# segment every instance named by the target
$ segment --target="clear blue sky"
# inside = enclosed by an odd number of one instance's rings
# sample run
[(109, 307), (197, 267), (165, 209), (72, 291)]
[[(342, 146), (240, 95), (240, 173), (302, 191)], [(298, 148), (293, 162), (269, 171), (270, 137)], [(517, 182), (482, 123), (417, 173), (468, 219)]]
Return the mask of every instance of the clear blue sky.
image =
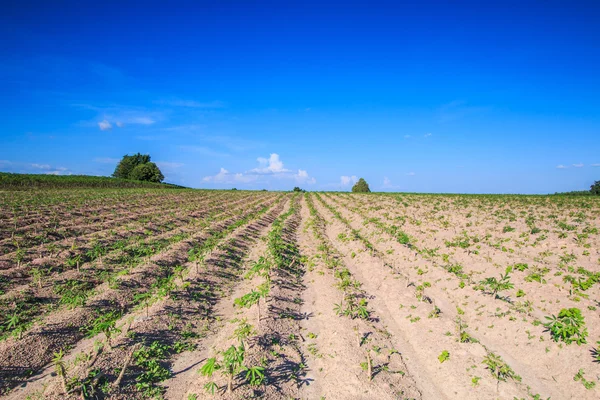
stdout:
[(136, 152), (149, 153), (164, 171), (168, 181), (194, 187), (289, 189), (297, 185), (312, 190), (349, 189), (354, 177), (365, 177), (373, 190), (487, 193), (544, 193), (588, 188), (600, 175), (600, 1), (553, 1), (453, 2), (330, 2), (244, 1), (176, 2), (6, 1), (0, 11), (0, 171), (110, 175), (119, 157)]

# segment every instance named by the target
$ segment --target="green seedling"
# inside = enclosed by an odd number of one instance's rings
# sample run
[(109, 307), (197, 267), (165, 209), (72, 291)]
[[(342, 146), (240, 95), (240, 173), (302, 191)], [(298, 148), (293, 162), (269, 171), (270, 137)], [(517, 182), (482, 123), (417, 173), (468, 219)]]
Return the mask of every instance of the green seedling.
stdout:
[(579, 345), (587, 343), (586, 338), (588, 333), (585, 324), (584, 318), (581, 312), (578, 308), (571, 308), (567, 309), (562, 309), (557, 316), (546, 317), (549, 322), (544, 325), (550, 333), (553, 340), (556, 341), (562, 341), (569, 345), (574, 342)]

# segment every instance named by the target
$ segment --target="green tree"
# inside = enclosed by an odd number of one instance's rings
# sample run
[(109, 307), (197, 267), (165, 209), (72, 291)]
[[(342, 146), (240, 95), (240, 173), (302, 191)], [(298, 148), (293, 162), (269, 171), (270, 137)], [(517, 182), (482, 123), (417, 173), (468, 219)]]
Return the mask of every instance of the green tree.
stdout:
[(593, 185), (591, 186), (590, 191), (592, 194), (596, 195), (600, 195), (600, 181), (595, 181)]
[(116, 178), (129, 179), (129, 175), (135, 167), (142, 164), (149, 163), (151, 159), (149, 155), (143, 155), (140, 153), (132, 155), (125, 155), (116, 167), (114, 172), (112, 176)]
[(362, 193), (366, 193), (370, 192), (370, 189), (368, 183), (362, 178), (360, 178), (354, 185), (352, 188), (352, 192)]
[(143, 164), (137, 165), (130, 173), (128, 178), (133, 180), (144, 181), (159, 183), (163, 181), (164, 177), (160, 170), (156, 164), (152, 162), (148, 162)]
[(299, 187), (295, 186), (297, 187), (294, 187), (293, 192), (304, 192), (304, 190)]
[(138, 153), (133, 155), (125, 155), (116, 167), (112, 176), (116, 178), (128, 179), (142, 181), (154, 182), (159, 183), (163, 181), (164, 177), (157, 165), (151, 161), (150, 155)]

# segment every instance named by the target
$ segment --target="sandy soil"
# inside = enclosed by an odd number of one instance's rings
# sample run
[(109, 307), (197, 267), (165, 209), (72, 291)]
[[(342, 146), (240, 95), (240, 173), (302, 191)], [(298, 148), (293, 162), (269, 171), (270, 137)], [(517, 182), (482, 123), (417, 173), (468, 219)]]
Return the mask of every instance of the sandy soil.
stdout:
[[(8, 317), (29, 303), (32, 322), (20, 337), (10, 335), (0, 342), (0, 375), (6, 398), (82, 398), (81, 388), (93, 392), (88, 398), (132, 399), (159, 396), (169, 399), (223, 398), (310, 399), (600, 399), (597, 341), (600, 337), (600, 203), (595, 199), (544, 197), (320, 194), (224, 193), (149, 193), (132, 192), (128, 208), (126, 195), (108, 192), (104, 201), (89, 193), (84, 208), (74, 194), (62, 193), (60, 199), (22, 198), (40, 207), (1, 208), (3, 237), (8, 253), (0, 257), (2, 326), (8, 327)], [(130, 268), (119, 264), (128, 248), (112, 250), (96, 260), (86, 260), (79, 267), (65, 267), (66, 259), (90, 250), (94, 239), (108, 248), (120, 240), (151, 245), (163, 240), (166, 245)], [(565, 308), (579, 308), (585, 322), (585, 341), (580, 344), (554, 341), (544, 323)], [(244, 344), (243, 366), (232, 375), (233, 391), (226, 394), (227, 376), (222, 369), (210, 377), (197, 373), (212, 356), (222, 363), (223, 350)], [(116, 326), (122, 330), (110, 341), (101, 333), (90, 339), (79, 329), (101, 314), (119, 310)], [(91, 293), (84, 305), (69, 309), (61, 302), (64, 296), (56, 287), (72, 281), (88, 283)], [(42, 244), (36, 234), (57, 222), (41, 214), (54, 215), (64, 236)], [(65, 397), (53, 353), (63, 349), (69, 395)], [(19, 235), (27, 256), (17, 266), (7, 230)], [(258, 305), (240, 306), (239, 300), (260, 288), (268, 288)], [(56, 266), (40, 286), (32, 274), (34, 267), (49, 264)], [(212, 243), (199, 268), (189, 257), (189, 250)], [(133, 294), (168, 290), (144, 308)], [(247, 380), (247, 368), (263, 367), (264, 379), (255, 387)], [(509, 287), (494, 293), (488, 282), (508, 272)], [(269, 267), (266, 273), (246, 275), (264, 261)], [(219, 391), (213, 397), (204, 387), (214, 381)], [(50, 257), (46, 254), (54, 243), (63, 249)], [(67, 248), (78, 234), (78, 250)], [(102, 269), (117, 280), (103, 281)], [(248, 332), (240, 339), (239, 331), (248, 322)], [(143, 357), (149, 357), (157, 364), (144, 364)], [(123, 380), (115, 384), (124, 365)], [(4, 202), (15, 205), (18, 196)]]

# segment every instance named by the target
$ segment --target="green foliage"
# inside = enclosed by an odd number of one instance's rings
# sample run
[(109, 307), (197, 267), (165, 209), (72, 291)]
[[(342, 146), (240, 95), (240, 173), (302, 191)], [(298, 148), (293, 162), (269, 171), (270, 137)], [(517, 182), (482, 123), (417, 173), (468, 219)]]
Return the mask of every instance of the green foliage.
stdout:
[(584, 375), (584, 371), (583, 369), (579, 369), (578, 373), (574, 376), (573, 380), (576, 381), (581, 381), (585, 388), (589, 390), (594, 388), (597, 384), (593, 381), (589, 381), (585, 379)]
[(261, 366), (253, 366), (246, 368), (246, 380), (253, 386), (257, 386), (261, 385), (264, 380), (265, 376), (265, 368)]
[(498, 355), (491, 352), (487, 354), (482, 363), (486, 365), (491, 374), (498, 380), (502, 381), (506, 381), (509, 379), (515, 380), (521, 382), (521, 377), (516, 374), (508, 364)]
[(368, 183), (362, 178), (361, 178), (353, 185), (352, 190), (352, 192), (361, 193), (366, 193), (371, 192)]
[(579, 345), (587, 343), (586, 338), (588, 333), (585, 324), (584, 318), (581, 312), (578, 308), (571, 308), (567, 309), (562, 309), (557, 316), (545, 317), (550, 321), (544, 325), (550, 333), (554, 341), (562, 341), (568, 344), (575, 342)]
[(593, 185), (591, 185), (590, 189), (590, 193), (594, 195), (600, 195), (600, 181), (595, 181)]
[(438, 357), (439, 362), (442, 363), (446, 361), (450, 358), (450, 354), (447, 350), (443, 350), (441, 354)]
[(116, 322), (121, 316), (121, 314), (114, 311), (111, 311), (106, 313), (102, 314), (94, 320), (91, 324), (84, 328), (82, 328), (86, 333), (88, 338), (91, 338), (95, 336), (100, 333), (104, 333), (106, 337), (108, 346), (111, 347), (111, 338), (122, 331), (116, 327)]
[(112, 176), (116, 178), (127, 179), (150, 182), (159, 183), (163, 181), (164, 177), (160, 170), (155, 163), (152, 163), (149, 155), (143, 155), (138, 153), (131, 156), (127, 155), (124, 156), (116, 167)]
[(152, 188), (175, 189), (184, 187), (170, 184), (161, 184), (149, 182), (143, 182), (125, 179), (117, 178), (95, 176), (77, 175), (62, 176), (56, 175), (30, 174), (17, 174), (0, 172), (0, 188), (14, 190), (50, 188)]
[(133, 180), (144, 181), (159, 183), (163, 181), (164, 177), (162, 173), (156, 164), (149, 161), (148, 163), (137, 165), (130, 173), (128, 178)]
[(483, 286), (487, 288), (496, 298), (499, 292), (510, 289), (511, 289), (515, 286), (510, 281), (510, 276), (507, 272), (503, 275), (501, 274), (499, 280), (495, 277), (489, 277), (480, 282)]
[(152, 160), (149, 155), (143, 155), (140, 153), (132, 155), (125, 155), (117, 165), (114, 172), (112, 176), (116, 178), (129, 179), (129, 177), (134, 168), (142, 164), (148, 163)]
[[(241, 372), (246, 371), (246, 377), (252, 385), (257, 385), (263, 382), (264, 376), (264, 368), (260, 367), (244, 367), (245, 349), (243, 345), (237, 346), (232, 345), (227, 350), (219, 352), (222, 360), (219, 360), (215, 357), (207, 359), (198, 372), (202, 375), (207, 377), (212, 378), (215, 372), (220, 370), (222, 374), (226, 376), (228, 380), (227, 388), (227, 392), (231, 392), (233, 388), (233, 378)], [(204, 386), (207, 391), (213, 394), (219, 388), (213, 380)]]
[(171, 372), (160, 364), (160, 360), (166, 359), (169, 355), (170, 349), (168, 345), (164, 345), (157, 341), (153, 341), (150, 346), (145, 346), (135, 351), (133, 355), (136, 365), (142, 368), (143, 372), (136, 377), (136, 389), (142, 391), (144, 397), (151, 398), (151, 397), (160, 398), (165, 389), (156, 385), (171, 377)]

